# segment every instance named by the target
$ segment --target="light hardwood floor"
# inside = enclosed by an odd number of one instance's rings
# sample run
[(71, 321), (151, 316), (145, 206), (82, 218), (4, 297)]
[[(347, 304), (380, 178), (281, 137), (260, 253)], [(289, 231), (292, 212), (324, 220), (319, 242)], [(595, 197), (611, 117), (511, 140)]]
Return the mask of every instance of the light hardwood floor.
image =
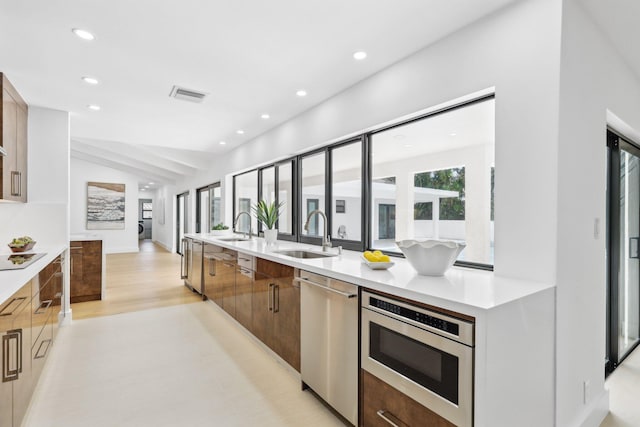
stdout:
[(201, 301), (201, 297), (186, 288), (179, 276), (180, 270), (180, 255), (170, 252), (148, 240), (140, 241), (140, 253), (107, 254), (106, 258), (106, 288), (103, 300), (71, 304), (73, 319), (80, 319), (124, 313)]

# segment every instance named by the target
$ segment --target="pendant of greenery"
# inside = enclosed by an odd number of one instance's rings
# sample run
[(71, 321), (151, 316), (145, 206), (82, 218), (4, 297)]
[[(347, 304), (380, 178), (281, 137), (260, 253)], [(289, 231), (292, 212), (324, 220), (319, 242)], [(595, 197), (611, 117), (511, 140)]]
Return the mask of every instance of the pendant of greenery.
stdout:
[(252, 209), (258, 221), (262, 222), (266, 227), (268, 229), (274, 229), (277, 221), (281, 213), (281, 209), (285, 202), (281, 202), (277, 205), (275, 201), (269, 204), (265, 200), (261, 200), (251, 208)]

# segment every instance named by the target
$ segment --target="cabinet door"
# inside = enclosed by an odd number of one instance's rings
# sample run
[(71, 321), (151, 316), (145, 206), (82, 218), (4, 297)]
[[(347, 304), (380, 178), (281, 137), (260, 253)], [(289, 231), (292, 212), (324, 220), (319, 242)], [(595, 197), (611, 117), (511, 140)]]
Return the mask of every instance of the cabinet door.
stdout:
[(290, 272), (284, 277), (279, 277), (276, 283), (274, 303), (274, 327), (273, 334), (276, 341), (274, 350), (286, 361), (299, 372), (300, 370), (300, 291), (299, 284), (293, 282), (293, 268), (290, 268)]
[(13, 426), (20, 426), (27, 409), (34, 387), (34, 382), (32, 374), (32, 363), (31, 356), (32, 332), (31, 321), (32, 317), (31, 304), (26, 304), (14, 320), (13, 329), (21, 331), (21, 336), (19, 346), (19, 352), (18, 356), (21, 369), (17, 380), (13, 381)]
[(77, 302), (73, 300), (77, 297), (83, 295), (83, 291), (85, 286), (83, 282), (83, 248), (81, 243), (77, 242), (72, 242), (70, 249), (70, 294), (71, 302)]
[(219, 301), (215, 299), (215, 280), (216, 276), (217, 260), (210, 255), (205, 252), (203, 260), (203, 293), (207, 298), (212, 300), (221, 306), (222, 300), (220, 299)]
[(202, 242), (196, 241), (194, 239), (192, 246), (192, 257), (191, 261), (192, 265), (191, 271), (189, 277), (191, 286), (199, 293), (202, 294), (203, 268), (203, 246)]
[(403, 427), (421, 426), (440, 427), (455, 427), (455, 425), (421, 405), (385, 382), (364, 370), (361, 370), (362, 386), (362, 425), (368, 427), (388, 427), (393, 424)]
[(16, 128), (17, 135), (16, 162), (16, 170), (19, 175), (15, 176), (17, 188), (16, 195), (16, 199), (26, 204), (27, 200), (27, 150), (28, 146), (27, 139), (27, 119), (28, 115), (26, 107), (22, 105), (18, 105), (17, 109)]
[(235, 277), (236, 264), (228, 261), (222, 261), (220, 270), (222, 273), (220, 278), (222, 291), (221, 289), (223, 303), (222, 304), (223, 309), (232, 316), (235, 317), (236, 313), (236, 300)]
[(2, 162), (2, 199), (15, 201), (19, 200), (17, 196), (18, 185), (16, 172), (18, 172), (17, 163), (17, 116), (18, 106), (16, 101), (7, 89), (3, 89), (2, 96), (3, 107), (2, 112), (2, 146), (6, 152), (6, 156), (0, 158)]
[(238, 265), (236, 271), (235, 296), (235, 303), (236, 307), (235, 316), (236, 320), (244, 326), (247, 330), (252, 331), (252, 284), (254, 275), (254, 271)]
[(86, 295), (92, 297), (91, 299), (101, 299), (102, 285), (102, 241), (98, 240), (94, 241), (85, 241), (82, 243), (83, 249), (82, 264), (83, 262), (83, 276), (86, 288)]
[(251, 331), (256, 337), (269, 347), (274, 349), (273, 324), (273, 298), (276, 281), (272, 278), (259, 272), (255, 272), (252, 289), (252, 326)]

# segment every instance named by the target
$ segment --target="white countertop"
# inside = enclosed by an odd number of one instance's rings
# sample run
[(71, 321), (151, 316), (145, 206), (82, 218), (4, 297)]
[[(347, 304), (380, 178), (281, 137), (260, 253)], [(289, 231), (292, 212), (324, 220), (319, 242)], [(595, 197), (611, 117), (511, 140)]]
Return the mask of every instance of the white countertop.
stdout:
[[(67, 249), (67, 245), (50, 246), (36, 245), (35, 249), (24, 254), (37, 253), (46, 253), (43, 257), (34, 262), (34, 263), (23, 269), (0, 271), (0, 304), (2, 304), (26, 283), (34, 277), (44, 268), (60, 254)], [(0, 256), (6, 256), (11, 255), (11, 252), (2, 250)]]
[[(344, 250), (342, 254), (333, 257), (306, 259), (295, 258), (274, 252), (289, 249), (302, 249), (320, 252), (321, 248), (313, 245), (282, 241), (278, 241), (275, 245), (267, 246), (263, 238), (254, 238), (248, 241), (229, 242), (221, 240), (232, 236), (216, 237), (205, 234), (185, 234), (189, 237), (266, 259), (384, 292), (471, 315), (476, 315), (504, 304), (518, 300), (553, 287), (553, 285), (497, 276), (493, 272), (452, 266), (443, 277), (419, 276), (405, 258), (391, 258), (395, 265), (387, 270), (372, 270), (363, 263), (360, 252)], [(337, 248), (332, 248), (330, 252), (337, 253)]]

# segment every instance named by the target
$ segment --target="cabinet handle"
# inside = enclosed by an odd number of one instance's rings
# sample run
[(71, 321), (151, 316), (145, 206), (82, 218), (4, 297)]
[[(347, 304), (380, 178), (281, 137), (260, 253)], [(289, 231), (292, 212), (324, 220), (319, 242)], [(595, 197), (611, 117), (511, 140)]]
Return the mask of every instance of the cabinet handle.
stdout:
[(279, 285), (275, 284), (273, 288), (274, 298), (273, 296), (274, 304), (274, 313), (278, 313), (279, 311)]
[(41, 314), (45, 311), (41, 311), (41, 310), (45, 305), (44, 310), (48, 309), (51, 305), (52, 304), (52, 300), (45, 300), (47, 301), (42, 301), (40, 305), (34, 312), (34, 314)]
[(338, 294), (347, 298), (353, 298), (357, 297), (357, 294), (354, 294), (337, 290), (312, 281), (306, 278), (301, 277), (297, 277), (293, 279), (295, 281), (304, 283), (317, 287), (326, 291), (329, 291)]
[[(18, 379), (19, 375), (22, 371), (22, 329), (18, 329), (14, 330), (9, 330), (2, 338), (2, 363), (3, 367), (2, 372), (2, 382), (14, 381)], [(15, 341), (15, 369), (11, 369), (11, 357), (10, 353), (11, 341)]]
[[(22, 302), (26, 300), (26, 297), (16, 297), (18, 298), (14, 298), (6, 305), (4, 307), (0, 312), (0, 316), (9, 316), (13, 315), (13, 314), (17, 308), (21, 306)], [(6, 310), (14, 303), (16, 303), (15, 308), (10, 312), (9, 313), (5, 313), (5, 309)]]
[(269, 293), (268, 298), (269, 296), (268, 309), (269, 311), (273, 311), (273, 289), (274, 285), (275, 284), (271, 283), (269, 285)]
[(186, 242), (187, 244), (186, 239), (182, 239), (181, 245), (182, 243), (181, 260), (181, 279), (185, 279), (187, 278), (187, 274), (185, 274), (186, 266), (185, 267), (185, 262)]
[(17, 171), (11, 171), (11, 195), (14, 196), (21, 196), (21, 172)]
[[(48, 339), (46, 340), (41, 341), (40, 345), (34, 357), (34, 359), (38, 359), (45, 358), (48, 352), (52, 339)], [(46, 344), (46, 348), (45, 346), (44, 351), (41, 355), (41, 351), (45, 342)]]
[(216, 268), (215, 261), (213, 258), (209, 258), (209, 276), (216, 276)]
[[(386, 411), (381, 409), (377, 411), (377, 415), (380, 417), (390, 425), (394, 427), (404, 427), (407, 425), (405, 424), (400, 421), (388, 411)], [(395, 422), (390, 419), (389, 417), (394, 418)]]

